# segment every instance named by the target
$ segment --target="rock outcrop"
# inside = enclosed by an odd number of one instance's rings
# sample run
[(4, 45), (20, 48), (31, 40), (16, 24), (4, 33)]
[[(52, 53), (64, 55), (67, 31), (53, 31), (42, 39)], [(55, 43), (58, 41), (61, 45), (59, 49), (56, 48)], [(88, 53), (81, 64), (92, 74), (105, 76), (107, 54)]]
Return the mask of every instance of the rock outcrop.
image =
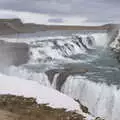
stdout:
[[(75, 113), (74, 111), (67, 111), (64, 109), (50, 108), (52, 107), (47, 106), (47, 104), (37, 104), (36, 100), (33, 98), (26, 98), (21, 96), (7, 95), (0, 95), (0, 120), (83, 120), (86, 118), (83, 115)], [(10, 116), (14, 119), (10, 119), (12, 118), (5, 116), (7, 115), (12, 115)], [(5, 115), (4, 116), (2, 115), (1, 114), (1, 113)], [(7, 119), (2, 119), (2, 118), (6, 118)]]
[(88, 69), (84, 68), (84, 69), (77, 68), (73, 68), (69, 67), (71, 68), (59, 69), (54, 69), (46, 71), (46, 75), (47, 75), (49, 80), (52, 85), (54, 81), (53, 81), (56, 74), (58, 74), (58, 76), (56, 78), (56, 89), (59, 91), (61, 91), (61, 88), (62, 86), (70, 75), (79, 75), (80, 74), (81, 75), (86, 73), (87, 71), (88, 73)]

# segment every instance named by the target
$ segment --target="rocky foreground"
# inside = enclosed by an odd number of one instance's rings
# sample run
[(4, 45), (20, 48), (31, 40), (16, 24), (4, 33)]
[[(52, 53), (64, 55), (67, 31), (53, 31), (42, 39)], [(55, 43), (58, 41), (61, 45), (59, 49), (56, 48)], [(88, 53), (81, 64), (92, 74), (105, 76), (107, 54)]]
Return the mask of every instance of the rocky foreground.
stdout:
[[(84, 120), (85, 118), (84, 116), (71, 111), (68, 112), (64, 109), (58, 109), (52, 108), (48, 106), (46, 105), (48, 104), (37, 104), (36, 99), (32, 98), (25, 98), (21, 96), (7, 95), (0, 95), (0, 120)], [(94, 120), (102, 120), (102, 119), (98, 117)]]
[(84, 118), (85, 117), (81, 115), (74, 112), (66, 112), (65, 109), (54, 109), (50, 107), (45, 104), (40, 104), (42, 105), (37, 104), (36, 100), (33, 98), (25, 98), (21, 96), (5, 95), (1, 95), (0, 98), (0, 120), (83, 120)]

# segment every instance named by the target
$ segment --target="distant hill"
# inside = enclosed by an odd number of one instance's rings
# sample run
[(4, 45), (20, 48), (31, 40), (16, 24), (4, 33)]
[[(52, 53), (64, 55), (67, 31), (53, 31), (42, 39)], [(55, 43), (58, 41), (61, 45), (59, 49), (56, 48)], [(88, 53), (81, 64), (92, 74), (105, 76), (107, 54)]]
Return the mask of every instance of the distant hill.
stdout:
[(20, 26), (21, 25), (23, 25), (22, 21), (20, 19), (16, 18), (14, 19), (0, 19), (0, 23), (9, 23)]
[(116, 24), (109, 24), (98, 26), (73, 26), (57, 25), (44, 25), (40, 24), (28, 23), (23, 23), (20, 19), (16, 18), (14, 19), (0, 19), (0, 35), (14, 34), (17, 33), (31, 33), (40, 31), (55, 30), (109, 30), (113, 29), (117, 26), (119, 25)]

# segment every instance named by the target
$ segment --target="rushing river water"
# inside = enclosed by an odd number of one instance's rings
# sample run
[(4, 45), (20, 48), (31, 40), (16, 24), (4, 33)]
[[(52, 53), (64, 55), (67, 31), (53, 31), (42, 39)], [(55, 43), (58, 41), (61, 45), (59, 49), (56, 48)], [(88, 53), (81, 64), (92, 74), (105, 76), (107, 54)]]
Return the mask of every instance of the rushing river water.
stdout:
[(91, 113), (96, 116), (101, 116), (108, 120), (119, 120), (120, 116), (120, 89), (119, 91), (120, 83), (120, 66), (113, 53), (107, 45), (108, 41), (108, 37), (107, 33), (100, 31), (93, 31), (89, 32), (83, 31), (58, 31), (44, 32), (46, 31), (34, 34), (23, 34), (12, 36), (5, 38), (1, 38), (9, 41), (20, 42), (24, 42), (28, 44), (29, 48), (29, 59), (27, 63), (16, 67), (12, 65), (1, 70), (5, 74), (12, 76), (16, 76), (22, 78), (38, 81), (41, 85), (42, 84), (46, 86), (52, 87), (72, 97), (80, 100), (82, 104), (86, 105)]

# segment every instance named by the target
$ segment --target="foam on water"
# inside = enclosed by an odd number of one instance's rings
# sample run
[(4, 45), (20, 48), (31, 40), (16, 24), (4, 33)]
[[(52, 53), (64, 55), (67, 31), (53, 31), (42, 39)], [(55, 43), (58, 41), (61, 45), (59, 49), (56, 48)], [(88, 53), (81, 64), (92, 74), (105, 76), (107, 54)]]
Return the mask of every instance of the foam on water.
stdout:
[[(95, 42), (97, 46), (106, 46), (108, 39), (108, 34), (106, 33), (92, 33), (87, 35), (88, 36), (92, 35), (95, 39)], [(86, 36), (86, 34), (77, 34), (79, 33), (73, 35), (78, 35), (83, 37), (87, 37)]]
[(108, 39), (108, 37), (106, 33), (94, 33), (93, 36), (95, 39), (95, 41), (97, 46), (102, 46), (106, 47)]
[(104, 120), (119, 120), (120, 116), (120, 90), (118, 89), (114, 86), (107, 86), (106, 84), (102, 83), (95, 83), (88, 80), (87, 79), (86, 77), (78, 76), (69, 76), (66, 82), (62, 88), (62, 92), (72, 97), (80, 100), (82, 104), (83, 104), (88, 107), (90, 112), (94, 115), (96, 116), (100, 116), (104, 118), (106, 119)]
[(34, 72), (34, 74), (32, 71), (28, 71), (28, 70), (22, 67), (16, 67), (12, 66), (6, 69), (4, 69), (3, 73), (9, 75), (10, 76), (14, 76), (25, 79), (36, 81), (40, 84), (44, 85), (45, 86), (49, 86), (50, 87), (51, 86), (49, 81), (48, 78), (44, 72), (38, 73)]
[[(72, 56), (79, 54), (86, 54), (86, 48), (89, 49), (95, 49), (97, 45), (98, 46), (105, 46), (107, 38), (107, 34), (105, 33), (96, 33), (86, 34), (82, 34), (78, 32), (79, 33), (67, 36), (62, 35), (52, 36), (46, 36), (48, 37), (41, 36), (43, 37), (35, 36), (31, 36), (27, 38), (28, 37), (22, 37), (22, 35), (17, 36), (17, 34), (15, 37), (7, 38), (1, 37), (1, 39), (10, 42), (24, 42), (28, 44), (29, 44), (30, 48), (30, 54), (31, 52), (30, 59), (29, 63), (33, 63), (48, 62), (56, 60), (60, 60), (65, 61), (74, 62), (76, 61), (83, 62), (82, 60), (78, 59), (73, 60), (71, 57)], [(92, 45), (88, 44), (89, 40), (88, 42), (87, 36), (88, 38), (89, 36), (92, 41)], [(79, 36), (82, 37), (81, 43), (75, 36)], [(102, 43), (101, 41), (102, 39)], [(84, 47), (83, 45), (84, 43)], [(93, 37), (90, 37), (91, 36)]]
[(30, 47), (31, 49), (30, 50), (32, 55), (31, 56), (31, 60), (36, 62), (39, 61), (47, 59), (51, 60), (56, 59), (64, 60), (67, 59), (68, 61), (73, 59), (69, 58), (73, 55), (82, 54), (86, 54), (86, 51), (89, 49), (95, 49), (95, 45), (96, 39), (95, 41), (93, 36), (93, 38), (90, 38), (92, 43), (91, 42), (91, 46), (88, 42), (89, 42), (87, 38), (87, 36), (82, 37), (81, 40), (80, 40), (73, 36), (70, 37), (63, 37), (58, 39), (58, 37), (56, 40), (56, 36), (54, 39), (54, 37), (50, 39), (44, 40), (39, 40), (29, 43), (31, 47)]
[(42, 37), (33, 36), (29, 37), (22, 37), (18, 35), (11, 37), (5, 37), (7, 36), (4, 37), (0, 36), (0, 39), (8, 42), (17, 42), (17, 43), (21, 42), (19, 43), (24, 42), (30, 44), (31, 42), (40, 41), (47, 41), (53, 39), (66, 39), (66, 37), (64, 36), (56, 36), (52, 37), (54, 36)]

